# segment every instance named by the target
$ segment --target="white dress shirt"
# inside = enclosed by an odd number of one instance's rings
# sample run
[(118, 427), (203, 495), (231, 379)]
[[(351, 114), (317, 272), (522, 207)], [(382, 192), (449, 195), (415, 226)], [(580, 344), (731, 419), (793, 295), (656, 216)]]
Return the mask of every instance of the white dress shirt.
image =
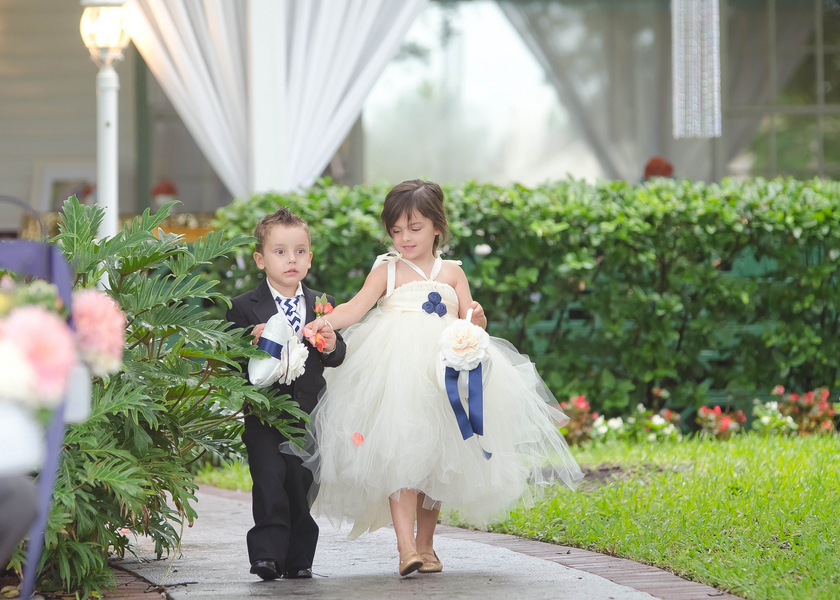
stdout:
[[(297, 305), (297, 312), (300, 319), (300, 330), (296, 333), (297, 339), (302, 340), (303, 336), (303, 328), (306, 324), (306, 302), (300, 281), (294, 296), (298, 298)], [(275, 301), (278, 312), (285, 315), (285, 309), (275, 299), (279, 297), (281, 302), (288, 298), (274, 289), (268, 281), (267, 282), (270, 292)]]

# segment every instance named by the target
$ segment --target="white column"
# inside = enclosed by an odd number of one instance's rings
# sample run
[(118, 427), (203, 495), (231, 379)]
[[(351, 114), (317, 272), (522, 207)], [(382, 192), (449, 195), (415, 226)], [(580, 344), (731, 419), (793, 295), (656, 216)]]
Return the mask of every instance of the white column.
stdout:
[(119, 230), (118, 219), (119, 213), (118, 190), (118, 100), (119, 81), (117, 73), (110, 63), (101, 66), (96, 79), (97, 101), (97, 204), (105, 210), (105, 216), (99, 231), (99, 238), (114, 237)]
[(249, 159), (251, 192), (263, 192), (273, 190), (281, 191), (287, 188), (287, 163), (284, 151), (286, 134), (285, 119), (286, 75), (286, 0), (251, 0), (249, 7), (249, 25), (250, 145)]

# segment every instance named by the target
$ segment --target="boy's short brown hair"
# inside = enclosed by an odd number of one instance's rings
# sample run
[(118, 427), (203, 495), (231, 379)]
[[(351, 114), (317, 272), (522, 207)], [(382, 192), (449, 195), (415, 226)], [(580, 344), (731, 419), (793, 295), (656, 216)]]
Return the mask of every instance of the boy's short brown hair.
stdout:
[(262, 253), (265, 240), (270, 230), (275, 226), (296, 227), (300, 227), (306, 231), (311, 245), (311, 234), (308, 224), (300, 217), (294, 214), (285, 207), (273, 213), (262, 218), (257, 225), (254, 232), (254, 237), (259, 238), (256, 247), (256, 252)]

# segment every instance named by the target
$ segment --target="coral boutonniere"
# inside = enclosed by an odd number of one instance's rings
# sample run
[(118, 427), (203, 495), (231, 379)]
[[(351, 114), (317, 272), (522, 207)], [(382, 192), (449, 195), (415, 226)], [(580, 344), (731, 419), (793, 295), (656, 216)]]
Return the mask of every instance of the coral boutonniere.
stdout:
[(316, 303), (314, 309), (314, 311), (317, 317), (323, 317), (331, 313), (335, 309), (329, 302), (326, 294), (322, 294), (322, 296), (316, 298)]

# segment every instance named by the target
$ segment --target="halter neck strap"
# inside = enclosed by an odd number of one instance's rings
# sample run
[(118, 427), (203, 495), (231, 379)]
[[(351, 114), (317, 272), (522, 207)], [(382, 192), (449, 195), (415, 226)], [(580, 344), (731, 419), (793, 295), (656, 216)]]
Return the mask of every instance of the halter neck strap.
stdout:
[[(442, 267), (442, 260), (440, 250), (438, 252), (429, 277), (417, 265), (406, 259), (398, 252), (391, 252), (378, 256), (372, 268), (372, 270), (387, 262), (387, 279), (386, 296), (390, 296), (393, 292), (395, 288), (395, 277), (396, 263), (401, 260), (421, 276), (425, 280), (430, 281), (436, 279), (440, 272)], [(456, 261), (459, 265), (461, 261)]]

